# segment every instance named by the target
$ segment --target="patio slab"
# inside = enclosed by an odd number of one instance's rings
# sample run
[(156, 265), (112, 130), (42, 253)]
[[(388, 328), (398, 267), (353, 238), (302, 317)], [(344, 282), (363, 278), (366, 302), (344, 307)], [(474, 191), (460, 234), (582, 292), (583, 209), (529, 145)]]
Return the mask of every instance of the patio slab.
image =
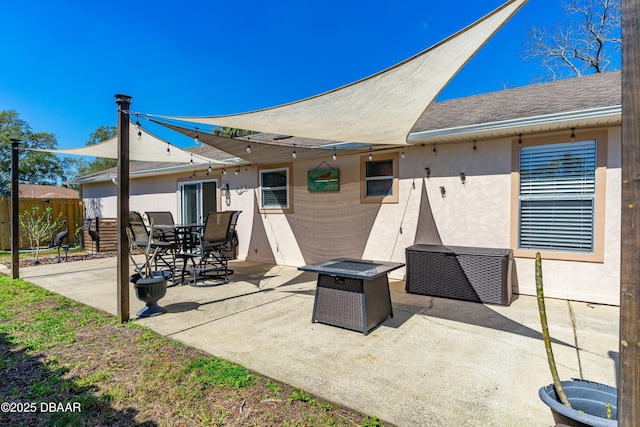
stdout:
[[(465, 302), (404, 293), (404, 281), (392, 281), (390, 285), (394, 314), (368, 335), (311, 321), (316, 275), (302, 272), (293, 267), (273, 266), (242, 261), (232, 261), (234, 273), (229, 284), (198, 288), (187, 286), (170, 287), (160, 304), (169, 310), (161, 316), (136, 321), (165, 335), (214, 355), (229, 359), (266, 376), (282, 381), (334, 402), (353, 408), (399, 426), (551, 426), (553, 422), (550, 412), (537, 396), (538, 389), (551, 381), (534, 297), (520, 296), (507, 307)], [(581, 368), (585, 378), (615, 386), (618, 355), (619, 307), (547, 299), (547, 307), (560, 376), (564, 379), (579, 377)], [(95, 260), (22, 268), (21, 277), (40, 286), (116, 315), (115, 257)], [(132, 317), (142, 306), (131, 289), (130, 300)], [(581, 350), (576, 352), (576, 339)]]

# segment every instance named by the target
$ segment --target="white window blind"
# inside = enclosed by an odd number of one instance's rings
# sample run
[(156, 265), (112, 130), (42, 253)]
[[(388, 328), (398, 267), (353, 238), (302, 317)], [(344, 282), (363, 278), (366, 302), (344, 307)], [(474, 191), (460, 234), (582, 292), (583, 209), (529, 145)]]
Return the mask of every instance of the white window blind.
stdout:
[(289, 209), (288, 178), (288, 169), (263, 170), (260, 172), (261, 190), (261, 207), (267, 209)]
[(595, 192), (596, 140), (585, 141), (520, 147), (520, 227), (519, 244), (521, 249), (528, 249), (593, 253), (593, 243)]

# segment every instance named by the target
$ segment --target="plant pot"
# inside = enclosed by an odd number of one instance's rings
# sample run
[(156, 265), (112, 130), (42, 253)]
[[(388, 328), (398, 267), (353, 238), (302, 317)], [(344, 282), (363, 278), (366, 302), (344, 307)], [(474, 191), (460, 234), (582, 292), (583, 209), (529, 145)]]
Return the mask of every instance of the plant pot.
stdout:
[(137, 312), (137, 317), (150, 317), (162, 314), (166, 312), (165, 308), (158, 306), (157, 302), (165, 296), (167, 288), (167, 281), (170, 277), (171, 273), (167, 271), (153, 271), (151, 277), (143, 277), (137, 273), (129, 277), (129, 281), (134, 284), (134, 288), (138, 299), (146, 303), (144, 308)]
[[(577, 379), (569, 381), (561, 381), (562, 386), (573, 408), (566, 407), (559, 401), (553, 384), (540, 388), (539, 395), (542, 401), (551, 409), (556, 425), (579, 427), (589, 426), (594, 427), (610, 427), (617, 426), (617, 406), (618, 396), (616, 388), (595, 382)], [(606, 412), (606, 402), (611, 402), (612, 420), (607, 419)]]

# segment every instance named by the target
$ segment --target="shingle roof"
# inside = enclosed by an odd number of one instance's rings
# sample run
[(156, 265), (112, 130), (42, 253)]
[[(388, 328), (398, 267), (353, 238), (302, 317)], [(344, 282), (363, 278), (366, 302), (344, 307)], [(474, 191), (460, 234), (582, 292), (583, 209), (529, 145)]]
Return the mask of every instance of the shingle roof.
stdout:
[(621, 71), (617, 71), (533, 85), (434, 103), (425, 111), (412, 130), (416, 132), (495, 122), (514, 119), (617, 105), (621, 105)]
[(47, 185), (19, 184), (18, 190), (21, 197), (26, 198), (78, 198), (78, 191), (69, 188)]

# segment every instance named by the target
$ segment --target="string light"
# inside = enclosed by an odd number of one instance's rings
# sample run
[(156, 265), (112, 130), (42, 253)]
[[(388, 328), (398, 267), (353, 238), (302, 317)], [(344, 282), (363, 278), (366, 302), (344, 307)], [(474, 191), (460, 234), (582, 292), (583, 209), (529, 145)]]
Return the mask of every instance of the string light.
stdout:
[(251, 147), (250, 143), (247, 143), (246, 151), (247, 153), (251, 153)]
[(208, 166), (208, 172), (206, 173), (210, 173), (212, 170), (212, 169), (210, 162)]
[(171, 155), (170, 149), (170, 145), (168, 142), (167, 146), (166, 155), (169, 156)]
[(435, 153), (436, 153), (436, 146), (434, 142), (432, 152)]
[(227, 174), (226, 169), (227, 168), (223, 168), (222, 173), (222, 175), (226, 175)]
[(474, 150), (478, 149), (476, 147), (476, 141), (474, 138), (473, 145), (473, 150)]
[(193, 164), (193, 154), (191, 154), (190, 157), (190, 164)]
[(368, 157), (369, 161), (373, 160), (372, 152), (372, 148), (370, 146), (369, 151), (369, 155)]
[(235, 175), (239, 175), (239, 167), (237, 167), (235, 171)]
[(401, 153), (401, 158), (404, 159), (405, 157), (405, 152), (403, 147)]
[(572, 128), (571, 138), (571, 142), (574, 142), (575, 140), (575, 128)]
[(338, 158), (337, 157), (336, 149), (334, 146), (333, 151), (333, 157), (332, 157), (334, 161)]
[(140, 140), (142, 135), (141, 131), (141, 127), (140, 124), (139, 119), (136, 119), (137, 138), (139, 140)]
[(295, 159), (297, 158), (296, 147), (295, 143), (294, 146), (292, 154), (292, 158)]
[(196, 134), (194, 139), (194, 143), (197, 145), (199, 145), (200, 141), (199, 140), (198, 128), (196, 126), (195, 131), (196, 129)]

